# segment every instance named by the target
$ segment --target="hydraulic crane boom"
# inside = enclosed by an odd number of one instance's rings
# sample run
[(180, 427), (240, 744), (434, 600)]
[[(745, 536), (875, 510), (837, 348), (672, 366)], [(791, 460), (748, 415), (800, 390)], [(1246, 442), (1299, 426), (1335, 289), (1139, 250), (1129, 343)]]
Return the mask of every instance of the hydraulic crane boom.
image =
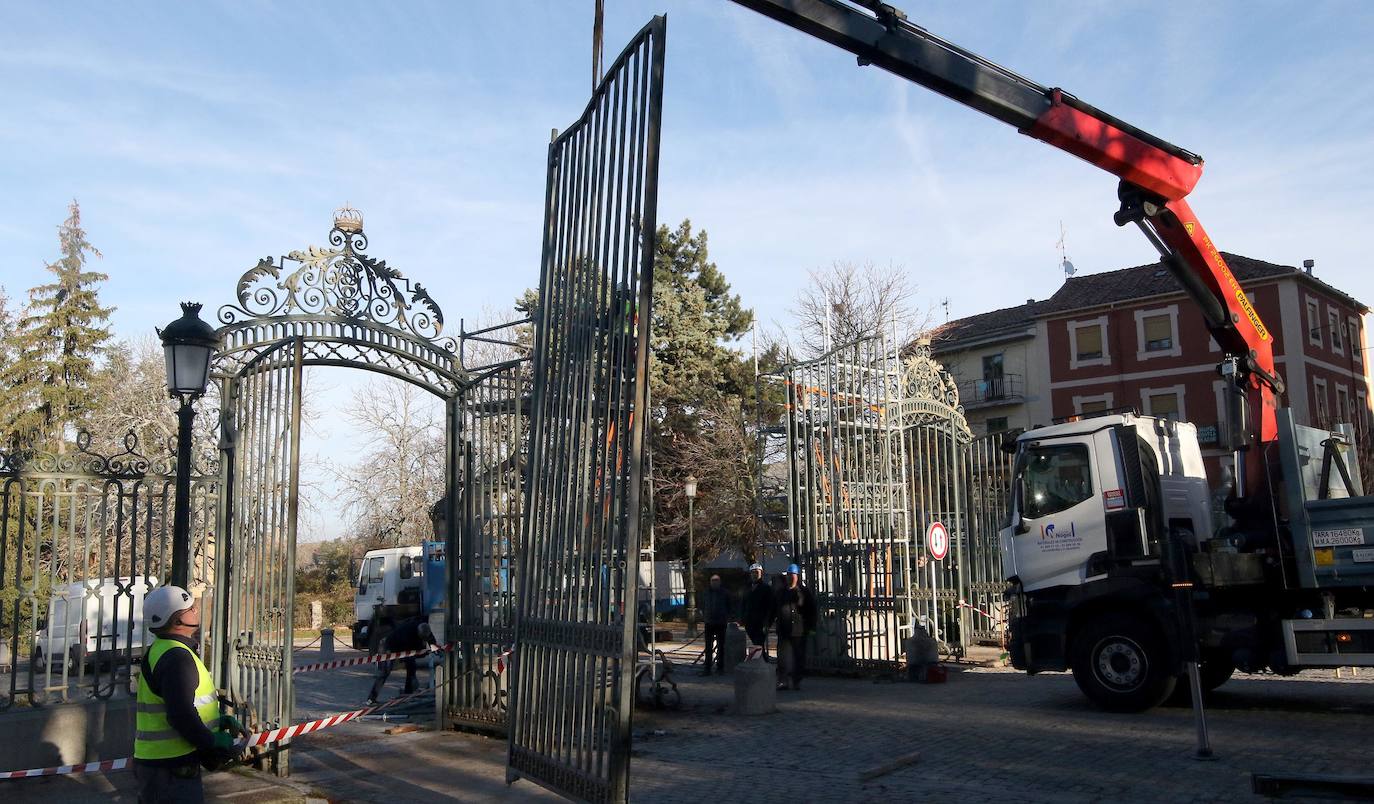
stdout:
[[(875, 65), (1016, 127), (1020, 132), (1071, 153), (1119, 177), (1120, 208), (1114, 218), (1119, 226), (1135, 222), (1159, 252), (1165, 265), (1199, 307), (1208, 328), (1225, 355), (1221, 370), (1233, 386), (1232, 447), (1242, 451), (1256, 435), (1246, 421), (1254, 414), (1261, 444), (1277, 439), (1275, 410), (1284, 386), (1274, 369), (1272, 336), (1185, 200), (1202, 174), (1203, 158), (1101, 111), (1058, 88), (1046, 88), (908, 22), (904, 13), (875, 0), (734, 0), (741, 5), (855, 54), (860, 65)], [(1248, 462), (1237, 461), (1237, 492), (1246, 495), (1246, 477), (1260, 483), (1258, 450), (1251, 450)]]

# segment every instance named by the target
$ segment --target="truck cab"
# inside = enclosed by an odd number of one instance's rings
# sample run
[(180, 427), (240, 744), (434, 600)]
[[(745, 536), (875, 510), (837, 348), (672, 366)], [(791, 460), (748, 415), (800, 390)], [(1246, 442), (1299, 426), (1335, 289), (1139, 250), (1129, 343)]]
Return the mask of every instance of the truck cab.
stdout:
[(1160, 704), (1178, 685), (1187, 661), (1197, 661), (1204, 690), (1223, 684), (1236, 669), (1290, 674), (1309, 667), (1374, 665), (1374, 498), (1365, 497), (1346, 435), (1297, 426), (1288, 410), (1277, 411), (1278, 439), (1263, 456), (1269, 494), (1230, 499), (1225, 484), (1214, 494), (1209, 487), (1194, 425), (1134, 414), (1101, 415), (1030, 430), (1017, 437), (1009, 516), (999, 535), (1009, 608), (1009, 653), (1014, 667), (1029, 672), (1072, 670), (1080, 689), (1099, 706), (1114, 711), (1138, 711)]
[(370, 647), (373, 635), (371, 631), (374, 621), (385, 630), (395, 622), (421, 613), (424, 596), (425, 560), (422, 546), (411, 546), (369, 550), (360, 562), (355, 591), (355, 620), (352, 630), (352, 645), (359, 650)]

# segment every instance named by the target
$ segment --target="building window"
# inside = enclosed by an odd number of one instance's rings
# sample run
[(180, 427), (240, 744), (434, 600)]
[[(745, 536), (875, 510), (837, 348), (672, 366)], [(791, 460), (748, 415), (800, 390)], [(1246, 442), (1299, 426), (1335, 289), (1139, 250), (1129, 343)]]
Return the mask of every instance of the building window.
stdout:
[(1357, 409), (1355, 412), (1355, 422), (1357, 431), (1363, 434), (1368, 428), (1371, 414), (1368, 405), (1367, 397), (1365, 391), (1361, 390), (1356, 390), (1356, 401)]
[(986, 430), (989, 435), (1006, 431), (1008, 428), (1008, 417), (994, 417), (986, 420)]
[(1349, 392), (1346, 386), (1338, 383), (1336, 386), (1336, 423), (1351, 423), (1353, 420), (1352, 412), (1350, 406)]
[(1363, 340), (1359, 320), (1353, 317), (1347, 319), (1348, 331), (1348, 339), (1353, 361), (1357, 363), (1362, 362)]
[(1146, 388), (1141, 390), (1141, 407), (1144, 414), (1176, 421), (1182, 421), (1186, 419), (1184, 412), (1184, 400), (1185, 388), (1182, 384), (1163, 388)]
[(1314, 378), (1313, 383), (1313, 400), (1312, 409), (1314, 413), (1315, 423), (1318, 427), (1326, 425), (1329, 419), (1327, 392), (1327, 384), (1324, 379)]
[(1072, 400), (1074, 413), (1080, 415), (1098, 413), (1111, 409), (1114, 401), (1112, 392), (1101, 395), (1089, 396), (1074, 396)]
[(1306, 298), (1307, 319), (1307, 323), (1309, 338), (1309, 342), (1320, 347), (1323, 342), (1321, 333), (1322, 329), (1320, 317), (1319, 305), (1317, 299), (1310, 296)]
[(1071, 321), (1067, 323), (1070, 340), (1070, 369), (1076, 369), (1080, 367), (1106, 365), (1110, 364), (1110, 357), (1106, 335), (1107, 323), (1106, 315), (1095, 319), (1083, 321)]
[(1173, 334), (1170, 319), (1167, 315), (1157, 315), (1144, 318), (1145, 351), (1164, 351), (1171, 350), (1173, 346)]
[(1135, 316), (1138, 344), (1137, 359), (1142, 360), (1163, 356), (1179, 356), (1182, 352), (1178, 337), (1177, 327), (1178, 305), (1171, 305), (1164, 308), (1136, 311)]
[(1100, 359), (1103, 355), (1103, 340), (1101, 327), (1096, 325), (1089, 325), (1076, 330), (1076, 346), (1077, 356), (1080, 361), (1087, 360)]
[(1330, 329), (1331, 348), (1334, 353), (1339, 354), (1343, 354), (1343, 346), (1340, 331), (1340, 317), (1336, 311), (1328, 308), (1328, 322)]

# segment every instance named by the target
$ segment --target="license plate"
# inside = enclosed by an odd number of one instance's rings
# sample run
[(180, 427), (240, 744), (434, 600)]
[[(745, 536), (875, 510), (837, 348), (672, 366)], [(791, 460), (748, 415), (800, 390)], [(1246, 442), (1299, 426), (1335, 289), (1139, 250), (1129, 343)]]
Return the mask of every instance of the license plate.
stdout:
[(1352, 551), (1352, 560), (1359, 563), (1374, 562), (1374, 549), (1357, 549)]
[(1325, 547), (1359, 545), (1364, 545), (1364, 539), (1362, 529), (1340, 529), (1338, 530), (1322, 530), (1312, 531), (1313, 547)]

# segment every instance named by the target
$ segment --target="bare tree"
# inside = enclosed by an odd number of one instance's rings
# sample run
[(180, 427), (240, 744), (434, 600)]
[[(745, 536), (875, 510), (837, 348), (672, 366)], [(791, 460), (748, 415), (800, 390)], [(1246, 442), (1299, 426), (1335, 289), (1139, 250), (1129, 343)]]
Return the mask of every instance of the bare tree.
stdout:
[(445, 447), (438, 409), (424, 392), (412, 385), (395, 381), (372, 381), (353, 391), (353, 403), (346, 416), (363, 432), (362, 459), (341, 471), (343, 510), (352, 515), (352, 534), (367, 547), (417, 544), (432, 533), (429, 509), (444, 494)]
[(899, 338), (905, 338), (928, 327), (929, 315), (914, 307), (915, 287), (909, 280), (903, 267), (893, 264), (880, 268), (870, 261), (861, 265), (837, 260), (829, 268), (810, 271), (810, 282), (799, 294), (792, 309), (802, 357), (816, 356), (834, 346), (883, 333), (890, 334), (895, 324)]

